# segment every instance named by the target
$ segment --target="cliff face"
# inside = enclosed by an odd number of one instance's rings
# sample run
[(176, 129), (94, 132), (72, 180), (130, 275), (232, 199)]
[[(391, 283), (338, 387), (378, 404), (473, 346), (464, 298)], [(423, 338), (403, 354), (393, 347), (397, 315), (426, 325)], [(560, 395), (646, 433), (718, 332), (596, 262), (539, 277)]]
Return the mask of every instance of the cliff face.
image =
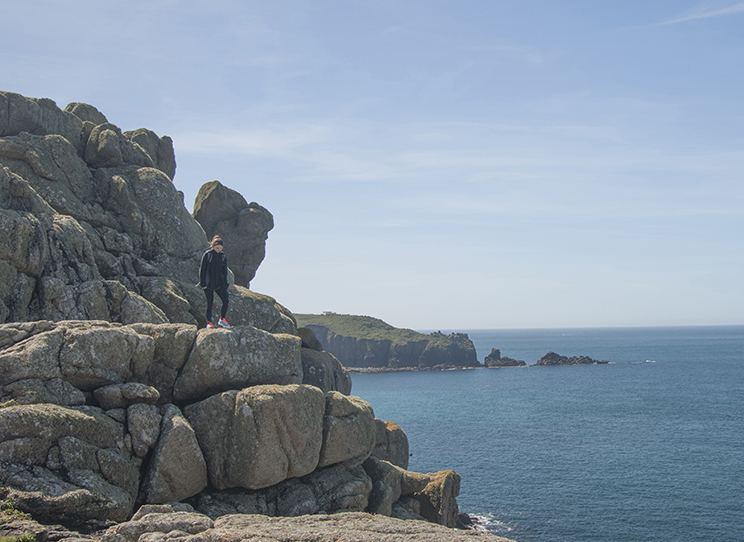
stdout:
[(342, 315), (311, 315), (296, 315), (298, 325), (304, 326), (312, 330), (319, 339), (325, 350), (332, 353), (347, 367), (372, 368), (431, 368), (437, 366), (470, 367), (479, 366), (474, 346), (466, 334), (457, 334), (445, 335), (441, 333), (424, 334), (409, 330), (395, 328), (378, 319), (364, 316)]
[[(171, 140), (143, 129), (123, 133), (92, 106), (72, 103), (63, 111), (52, 102), (0, 91), (0, 377), (0, 498), (43, 520), (98, 528), (130, 519), (138, 507), (188, 501), (156, 510), (195, 515), (185, 528), (192, 534), (225, 514), (303, 515), (321, 512), (363, 512), (423, 519), (454, 526), (460, 477), (452, 471), (425, 475), (408, 471), (408, 439), (398, 426), (375, 418), (371, 404), (351, 395), (351, 380), (345, 368), (306, 330), (300, 336), (293, 315), (272, 298), (235, 285), (230, 287), (230, 329), (198, 329), (196, 322), (204, 310), (204, 294), (195, 284), (199, 260), (208, 243), (203, 228), (184, 208), (182, 196), (174, 187), (175, 160)], [(138, 519), (121, 529), (108, 530), (106, 540), (148, 540), (148, 531), (169, 532), (140, 524)], [(259, 214), (257, 237), (264, 238), (271, 218), (251, 204), (237, 211), (239, 227), (246, 215)]]

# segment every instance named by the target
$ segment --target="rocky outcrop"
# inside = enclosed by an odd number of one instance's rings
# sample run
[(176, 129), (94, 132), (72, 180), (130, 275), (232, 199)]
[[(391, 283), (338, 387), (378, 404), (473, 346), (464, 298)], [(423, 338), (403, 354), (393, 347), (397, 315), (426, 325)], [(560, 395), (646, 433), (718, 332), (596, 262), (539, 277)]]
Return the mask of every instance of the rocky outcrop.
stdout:
[(458, 333), (447, 335), (438, 332), (427, 335), (410, 330), (395, 328), (378, 319), (364, 316), (330, 314), (332, 315), (295, 315), (301, 325), (312, 331), (324, 349), (332, 354), (347, 368), (382, 368), (386, 369), (413, 368), (423, 369), (479, 366), (474, 345), (466, 334)]
[[(411, 502), (430, 492), (436, 477), (407, 472), (408, 441), (399, 426), (376, 419), (371, 405), (361, 399), (303, 382), (302, 340), (295, 335), (273, 334), (251, 327), (199, 331), (189, 324), (118, 324), (100, 321), (41, 321), (0, 325), (0, 484), (17, 507), (40, 518), (72, 524), (128, 520), (139, 503), (157, 504), (191, 499), (198, 509), (214, 517), (229, 513), (257, 513), (280, 515), (370, 510), (413, 517), (450, 521), (445, 509), (434, 515)], [(418, 479), (414, 486), (401, 481)], [(374, 453), (372, 468), (368, 459)]]
[(216, 329), (209, 333), (201, 333), (197, 338), (187, 360), (174, 385), (174, 399), (178, 402), (199, 400), (223, 391), (239, 389), (253, 385), (274, 383), (283, 384), (301, 384), (303, 380), (303, 371), (300, 356), (300, 339), (293, 335), (268, 333), (253, 327), (237, 326), (230, 329)]
[(492, 368), (526, 366), (526, 362), (522, 360), (518, 360), (507, 357), (501, 357), (500, 349), (492, 348), (491, 353), (485, 357), (484, 362), (485, 367)]
[[(203, 228), (184, 208), (182, 195), (174, 188), (175, 161), (171, 140), (144, 129), (124, 133), (93, 106), (73, 102), (63, 112), (53, 102), (0, 92), (0, 281), (0, 499), (39, 519), (92, 528), (121, 523), (103, 535), (104, 540), (148, 540), (161, 534), (246, 538), (253, 520), (224, 520), (224, 514), (294, 515), (374, 511), (412, 518), (431, 518), (449, 526), (451, 502), (460, 488), (439, 483), (439, 475), (406, 472), (408, 443), (400, 427), (378, 420), (368, 402), (353, 396), (348, 372), (309, 331), (298, 332), (295, 317), (272, 298), (238, 285), (230, 285), (230, 329), (198, 329), (205, 302), (202, 290), (195, 286), (199, 260), (208, 242)], [(199, 209), (218, 208), (218, 218), (232, 217), (237, 238), (253, 235), (264, 242), (272, 221), (268, 212), (229, 193), (220, 200), (217, 184)], [(400, 351), (412, 348), (425, 364), (440, 359), (435, 350), (402, 344)], [(41, 539), (66, 539), (61, 530), (31, 530)], [(247, 285), (257, 266), (236, 258)], [(218, 207), (227, 202), (237, 203), (232, 215)]]
[(248, 203), (239, 193), (224, 186), (218, 181), (212, 181), (202, 186), (195, 200), (193, 217), (201, 224), (209, 239), (218, 233), (225, 241), (230, 267), (234, 274), (236, 284), (248, 287), (265, 256), (265, 245), (268, 233), (274, 226), (273, 218), (270, 212), (255, 202)]
[[(174, 187), (175, 163), (172, 141), (143, 128), (126, 133), (107, 121), (104, 115), (90, 105), (74, 103), (61, 110), (51, 100), (26, 98), (14, 93), (0, 92), (0, 164), (0, 226), (4, 234), (0, 249), (0, 322), (86, 319), (125, 323), (204, 323), (205, 300), (202, 290), (196, 286), (200, 257), (208, 245), (204, 230), (185, 208), (182, 194)], [(231, 322), (276, 332), (296, 333), (293, 315), (273, 299), (234, 285), (231, 289)], [(242, 236), (253, 227), (265, 241), (264, 225), (271, 221), (269, 213), (253, 203), (249, 210), (241, 211), (237, 236)], [(263, 256), (251, 267), (253, 275)], [(250, 217), (262, 217), (252, 223)]]
[(3, 520), (0, 526), (0, 536), (31, 536), (38, 540), (65, 540), (79, 542), (91, 541), (122, 542), (144, 542), (148, 540), (178, 538), (185, 542), (261, 540), (265, 542), (299, 542), (308, 540), (350, 542), (510, 542), (506, 539), (476, 530), (454, 530), (435, 524), (419, 521), (407, 521), (375, 514), (359, 512), (350, 512), (331, 515), (326, 514), (306, 515), (298, 517), (271, 517), (264, 515), (239, 514), (230, 516), (211, 518), (194, 510), (189, 504), (146, 505), (140, 508), (132, 520), (112, 527), (105, 531), (91, 534), (71, 531), (59, 525), (43, 525), (25, 518), (13, 517)]
[(389, 421), (384, 421), (376, 418), (376, 437), (375, 446), (370, 455), (378, 459), (385, 460), (395, 465), (404, 469), (408, 469), (409, 457), (409, 443), (405, 433), (396, 423)]
[(562, 356), (554, 352), (550, 351), (532, 366), (548, 366), (569, 365), (592, 364), (608, 364), (610, 361), (603, 361), (595, 360), (587, 356), (571, 357)]
[(414, 495), (414, 499), (419, 502), (421, 515), (433, 522), (452, 527), (456, 526), (459, 511), (456, 498), (460, 490), (460, 475), (451, 470), (428, 474), (429, 482), (422, 490)]
[(227, 515), (215, 520), (189, 510), (171, 511), (164, 507), (157, 510), (145, 509), (132, 521), (111, 528), (103, 534), (101, 542), (144, 542), (148, 540), (164, 540), (174, 538), (188, 542), (236, 542), (246, 540), (260, 540), (264, 542), (298, 542), (307, 540), (349, 542), (403, 542), (407, 541), (430, 542), (461, 542), (472, 541), (495, 542), (510, 542), (505, 539), (480, 531), (457, 531), (427, 522), (408, 522), (375, 514), (353, 513), (307, 515), (295, 518), (279, 518), (250, 514)]
[(349, 373), (333, 355), (325, 351), (313, 332), (308, 328), (299, 328), (298, 333), (301, 339), (301, 359), (304, 378), (304, 383), (314, 385), (326, 391), (337, 390), (346, 395), (351, 394), (351, 379)]
[(270, 386), (249, 387), (240, 391), (225, 392), (186, 407), (185, 414), (195, 431), (206, 459), (211, 487), (220, 490), (237, 487), (255, 489), (271, 486), (284, 480), (309, 474), (318, 466), (321, 447), (323, 443), (323, 416), (325, 401), (322, 391), (312, 386)]

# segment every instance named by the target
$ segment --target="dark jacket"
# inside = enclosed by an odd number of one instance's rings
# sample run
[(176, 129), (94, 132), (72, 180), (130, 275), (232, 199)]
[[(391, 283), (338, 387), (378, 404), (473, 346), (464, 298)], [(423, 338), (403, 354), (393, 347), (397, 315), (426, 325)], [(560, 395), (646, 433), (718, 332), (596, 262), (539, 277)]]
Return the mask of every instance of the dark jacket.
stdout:
[(227, 270), (228, 272), (227, 259), (225, 252), (217, 253), (213, 248), (204, 253), (201, 262), (199, 276), (200, 281), (199, 286), (208, 288), (214, 290), (228, 287)]

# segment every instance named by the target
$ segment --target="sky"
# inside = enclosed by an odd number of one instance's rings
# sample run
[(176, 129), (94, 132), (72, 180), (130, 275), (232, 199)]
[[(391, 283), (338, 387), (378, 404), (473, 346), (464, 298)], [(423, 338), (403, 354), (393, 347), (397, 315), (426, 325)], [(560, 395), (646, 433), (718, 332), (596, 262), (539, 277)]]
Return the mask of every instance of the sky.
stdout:
[(251, 286), (297, 313), (329, 311), (376, 316), (395, 326), (424, 330), (744, 324), (744, 3), (731, 0), (273, 0), (269, 1), (93, 0), (0, 0), (0, 90), (53, 99), (62, 109), (69, 102), (91, 103), (124, 131), (144, 127), (173, 138), (177, 163), (174, 181), (190, 211), (200, 186), (215, 179), (268, 209), (275, 217), (264, 260)]

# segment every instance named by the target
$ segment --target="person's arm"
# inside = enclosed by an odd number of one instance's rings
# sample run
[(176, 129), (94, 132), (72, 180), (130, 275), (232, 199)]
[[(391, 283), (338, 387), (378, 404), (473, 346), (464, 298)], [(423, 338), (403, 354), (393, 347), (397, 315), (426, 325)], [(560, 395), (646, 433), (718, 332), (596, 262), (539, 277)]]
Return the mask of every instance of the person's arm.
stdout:
[(199, 287), (206, 288), (207, 261), (208, 259), (207, 252), (205, 252), (202, 258), (200, 266), (199, 277)]
[(229, 285), (228, 278), (228, 269), (227, 258), (226, 254), (223, 254), (223, 282), (226, 289)]

